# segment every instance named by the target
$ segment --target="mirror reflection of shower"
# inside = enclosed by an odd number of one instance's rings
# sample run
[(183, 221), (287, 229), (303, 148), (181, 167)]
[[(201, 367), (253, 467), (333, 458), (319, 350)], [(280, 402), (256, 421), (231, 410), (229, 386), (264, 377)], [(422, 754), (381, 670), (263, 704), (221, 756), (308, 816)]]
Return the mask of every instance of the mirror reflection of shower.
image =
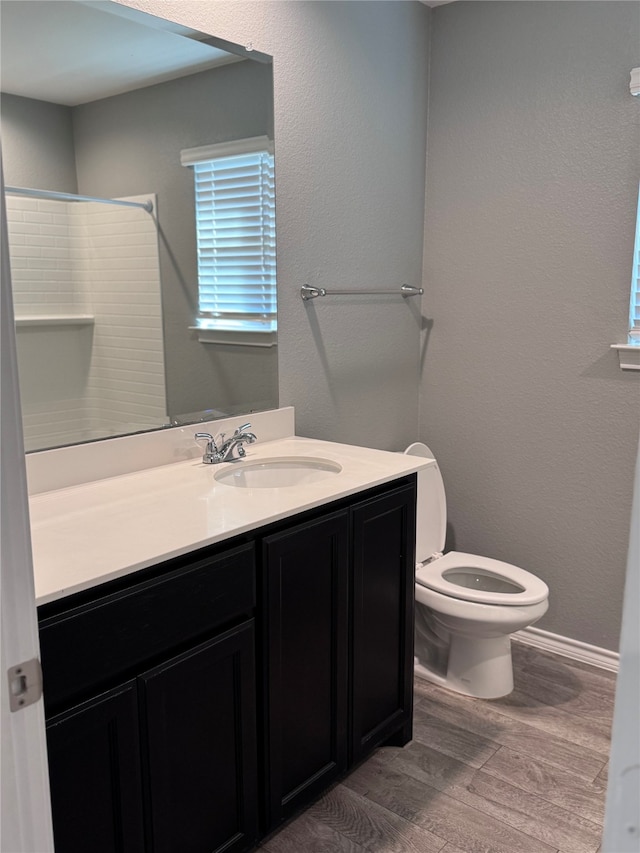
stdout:
[(90, 199), (70, 194), (6, 187), (7, 220), (16, 320), (18, 358), (26, 450), (58, 446), (160, 427), (167, 423), (158, 241), (154, 194), (117, 200)]
[[(2, 155), (5, 184), (107, 199), (137, 197), (152, 191), (157, 199), (153, 215), (132, 208), (129, 213), (148, 223), (157, 215), (157, 238), (161, 283), (164, 376), (149, 378), (123, 415), (119, 401), (112, 413), (106, 412), (106, 388), (101, 389), (100, 403), (83, 403), (80, 409), (102, 409), (104, 424), (89, 416), (76, 430), (58, 428), (87, 379), (90, 361), (97, 360), (99, 322), (68, 321), (64, 335), (44, 325), (36, 331), (21, 316), (19, 358), (23, 387), (28, 449), (37, 450), (88, 440), (85, 436), (125, 434), (164, 425), (194, 423), (278, 406), (277, 338), (259, 346), (240, 341), (202, 341), (194, 326), (200, 305), (193, 173), (181, 164), (181, 150), (266, 135), (273, 140), (273, 79), (270, 58), (256, 51), (249, 56), (243, 47), (220, 43), (213, 37), (105, 0), (88, 4), (70, 0), (3, 1), (0, 53)], [(148, 355), (143, 348), (149, 317), (130, 308), (130, 317), (142, 316), (142, 324), (123, 350), (131, 358), (126, 376), (147, 370)], [(59, 282), (45, 295), (32, 279), (29, 292), (56, 304), (62, 317), (66, 313), (64, 288)], [(47, 426), (38, 394), (53, 406), (54, 391), (68, 401)], [(21, 315), (45, 312), (41, 299), (28, 309), (26, 287), (19, 293)], [(40, 209), (36, 216), (60, 216), (65, 202), (40, 199), (39, 204), (55, 204), (55, 211)], [(123, 356), (102, 373), (121, 377)], [(83, 301), (76, 293), (71, 303), (76, 314), (93, 314), (78, 307)], [(122, 252), (133, 237), (132, 228), (125, 229)], [(49, 262), (42, 256), (31, 261), (32, 269)], [(45, 363), (40, 354), (45, 335), (48, 357)], [(134, 369), (133, 356), (140, 352), (143, 362)], [(16, 257), (14, 270), (27, 261)], [(166, 405), (157, 399), (164, 388)], [(146, 402), (154, 398), (151, 416)], [(105, 260), (114, 259), (115, 246)], [(118, 359), (120, 350), (109, 347)]]

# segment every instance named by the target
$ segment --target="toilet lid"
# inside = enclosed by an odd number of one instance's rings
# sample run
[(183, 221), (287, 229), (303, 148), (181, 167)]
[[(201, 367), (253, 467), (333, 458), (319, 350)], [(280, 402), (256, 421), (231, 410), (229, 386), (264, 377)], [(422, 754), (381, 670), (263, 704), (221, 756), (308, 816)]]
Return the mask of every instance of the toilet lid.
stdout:
[(430, 449), (424, 443), (414, 442), (404, 451), (407, 455), (434, 460), (431, 466), (417, 471), (416, 543), (416, 560), (422, 562), (434, 555), (442, 552), (445, 544), (447, 518), (446, 497), (443, 480), (436, 460)]
[(514, 565), (493, 559), (454, 551), (416, 568), (416, 582), (434, 591), (453, 598), (487, 604), (517, 606), (532, 605), (544, 601), (548, 596), (549, 591), (546, 583), (534, 575)]

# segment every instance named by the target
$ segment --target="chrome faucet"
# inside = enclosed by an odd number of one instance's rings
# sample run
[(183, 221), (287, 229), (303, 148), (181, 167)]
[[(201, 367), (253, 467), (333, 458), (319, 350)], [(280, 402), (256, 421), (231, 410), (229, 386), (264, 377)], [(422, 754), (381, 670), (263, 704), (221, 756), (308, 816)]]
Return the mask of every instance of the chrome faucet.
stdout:
[[(206, 445), (202, 461), (207, 464), (216, 464), (243, 458), (246, 454), (244, 443), (250, 444), (257, 441), (255, 434), (246, 431), (251, 427), (250, 422), (238, 427), (230, 437), (225, 440), (225, 433), (221, 434), (218, 438), (221, 443), (219, 447), (215, 439), (210, 433), (195, 433), (195, 441), (206, 440)], [(236, 450), (237, 456), (234, 456), (234, 447)]]

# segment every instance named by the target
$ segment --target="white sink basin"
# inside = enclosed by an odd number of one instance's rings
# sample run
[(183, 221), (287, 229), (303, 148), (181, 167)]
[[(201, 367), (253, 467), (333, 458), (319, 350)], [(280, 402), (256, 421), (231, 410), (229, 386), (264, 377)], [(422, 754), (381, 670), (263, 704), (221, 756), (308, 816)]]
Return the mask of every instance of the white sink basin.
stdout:
[(280, 457), (269, 459), (233, 463), (213, 476), (216, 481), (224, 485), (243, 488), (276, 488), (301, 486), (312, 483), (334, 476), (342, 470), (342, 466), (337, 462), (317, 457)]

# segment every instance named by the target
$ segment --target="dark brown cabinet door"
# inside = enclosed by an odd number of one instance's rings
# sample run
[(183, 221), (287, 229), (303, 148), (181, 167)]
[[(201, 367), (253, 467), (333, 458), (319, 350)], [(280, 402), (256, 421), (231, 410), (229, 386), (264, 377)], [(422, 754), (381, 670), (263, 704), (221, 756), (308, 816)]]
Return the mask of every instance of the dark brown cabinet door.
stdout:
[(415, 566), (415, 490), (412, 484), (355, 505), (352, 511), (353, 532), (352, 661), (352, 692), (351, 761), (358, 761), (372, 749), (392, 737), (399, 746), (411, 738), (412, 712), (414, 578)]
[(267, 800), (267, 827), (273, 828), (321, 791), (347, 768), (347, 677), (348, 648), (347, 617), (348, 574), (348, 511), (328, 515), (264, 539), (264, 575), (265, 621), (265, 672)]
[(143, 765), (147, 788), (149, 850), (155, 853), (236, 853), (253, 848), (257, 838), (257, 763), (255, 703), (254, 630), (252, 620), (139, 676)]
[(136, 685), (133, 681), (97, 697), (49, 720), (47, 730), (51, 795), (56, 853), (140, 853), (144, 852), (141, 784), (140, 779)]

